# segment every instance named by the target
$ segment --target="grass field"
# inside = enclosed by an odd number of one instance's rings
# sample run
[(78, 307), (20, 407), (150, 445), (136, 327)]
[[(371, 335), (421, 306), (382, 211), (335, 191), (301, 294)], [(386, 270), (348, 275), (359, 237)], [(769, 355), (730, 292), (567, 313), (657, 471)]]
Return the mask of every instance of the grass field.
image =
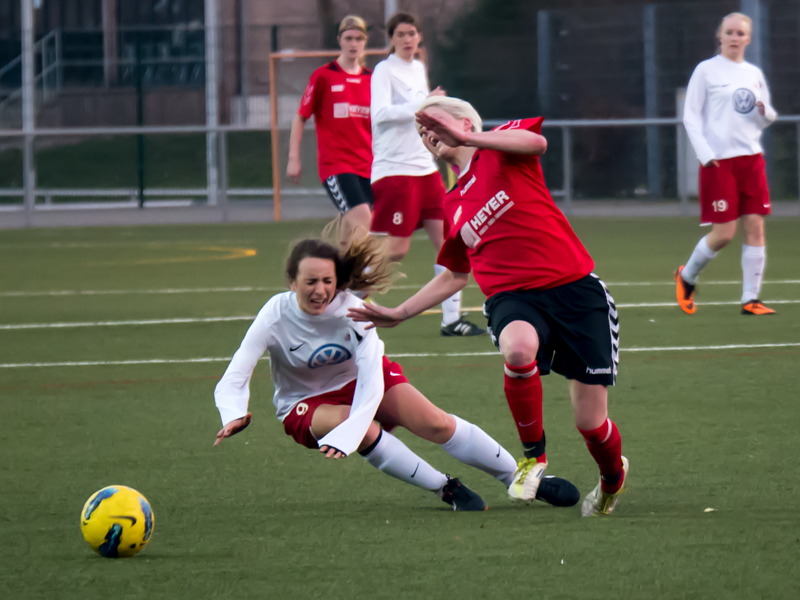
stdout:
[[(618, 385), (611, 393), (611, 413), (623, 434), (623, 451), (631, 460), (630, 488), (610, 519), (580, 519), (578, 509), (512, 506), (497, 481), (453, 461), (444, 451), (400, 431), (400, 437), (436, 467), (462, 479), (490, 504), (487, 513), (455, 514), (435, 497), (377, 473), (356, 455), (334, 463), (294, 444), (274, 417), (268, 363), (261, 363), (252, 384), (253, 424), (246, 432), (212, 448), (219, 423), (212, 390), (256, 312), (273, 293), (283, 290), (282, 266), (290, 240), (319, 230), (322, 223), (2, 231), (0, 244), (0, 598), (299, 598), (352, 599), (441, 598), (771, 598), (800, 598), (800, 413), (797, 402), (800, 385), (800, 239), (797, 220), (771, 220), (764, 300), (782, 300), (776, 316), (756, 319), (738, 315), (740, 249), (731, 246), (704, 272), (697, 314), (689, 318), (672, 305), (671, 271), (687, 257), (701, 232), (692, 220), (574, 220), (620, 309), (622, 353)], [(520, 446), (502, 394), (502, 363), (488, 339), (442, 339), (438, 334), (438, 316), (430, 315), (381, 333), (390, 355), (399, 358), (412, 382), (440, 406), (476, 423), (517, 454)], [(129, 484), (149, 497), (157, 523), (150, 545), (132, 560), (100, 559), (83, 543), (78, 512), (93, 491), (110, 484)], [(586, 494), (596, 483), (596, 468), (572, 423), (565, 380), (553, 375), (544, 379), (549, 472), (569, 478)], [(408, 276), (380, 302), (395, 305), (431, 277), (433, 253), (428, 241), (419, 239), (401, 268)], [(465, 291), (465, 307), (479, 307), (482, 295), (472, 286)]]

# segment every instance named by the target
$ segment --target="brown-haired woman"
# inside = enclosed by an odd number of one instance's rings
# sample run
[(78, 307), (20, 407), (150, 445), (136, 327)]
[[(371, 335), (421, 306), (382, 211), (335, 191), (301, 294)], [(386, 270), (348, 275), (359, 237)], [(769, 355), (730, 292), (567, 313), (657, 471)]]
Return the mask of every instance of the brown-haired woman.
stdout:
[[(350, 309), (364, 305), (350, 290), (367, 292), (384, 287), (390, 279), (389, 264), (378, 239), (354, 240), (342, 256), (334, 245), (311, 238), (295, 244), (287, 263), (286, 275), (291, 290), (274, 296), (263, 306), (214, 392), (223, 425), (214, 445), (246, 428), (252, 419), (248, 409), (250, 380), (257, 361), (268, 351), (275, 390), (273, 402), (286, 433), (301, 445), (322, 451), (326, 458), (343, 458), (357, 450), (370, 464), (389, 475), (437, 494), (441, 499), (461, 511), (486, 510), (484, 501), (458, 481), (436, 470), (390, 433), (398, 425), (418, 436), (438, 444), (454, 458), (494, 476), (507, 487), (511, 482), (516, 466), (510, 454), (480, 428), (436, 407), (407, 381), (400, 365), (384, 356), (384, 345), (375, 331), (353, 321), (346, 315)], [(577, 489), (564, 479), (550, 478), (538, 497), (552, 504), (572, 506), (579, 498)]]

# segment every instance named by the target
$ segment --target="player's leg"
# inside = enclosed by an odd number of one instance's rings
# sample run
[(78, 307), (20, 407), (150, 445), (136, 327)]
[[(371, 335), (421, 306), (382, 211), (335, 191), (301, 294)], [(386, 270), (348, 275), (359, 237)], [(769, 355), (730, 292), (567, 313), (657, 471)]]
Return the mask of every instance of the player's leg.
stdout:
[(742, 250), (743, 292), (741, 300), (743, 315), (761, 315), (774, 314), (774, 310), (766, 307), (759, 299), (766, 259), (765, 215), (770, 214), (771, 206), (763, 156), (759, 155), (739, 157), (737, 161), (740, 192), (741, 192), (740, 207), (741, 220), (745, 239)]
[(371, 213), (373, 201), (371, 188), (367, 179), (352, 173), (343, 173), (328, 177), (322, 184), (329, 197), (341, 214), (340, 243), (343, 249), (347, 248), (353, 235), (364, 236), (369, 234), (372, 215)]
[(597, 514), (606, 515), (613, 511), (620, 494), (624, 491), (625, 480), (628, 472), (627, 460), (621, 454), (621, 436), (615, 423), (608, 417), (607, 402), (608, 395), (607, 388), (602, 385), (591, 385), (575, 380), (570, 380), (569, 385), (576, 426), (582, 435), (589, 451), (600, 469), (600, 480), (596, 488), (585, 498), (582, 508), (582, 516), (591, 516)]
[(435, 405), (410, 383), (401, 383), (390, 388), (386, 393), (376, 415), (377, 420), (381, 422), (388, 421), (403, 427), (418, 437), (439, 445), (456, 460), (484, 471), (499, 480), (507, 487), (511, 482), (516, 466), (514, 459), (502, 446), (477, 426), (458, 417), (447, 413)]
[(743, 292), (741, 300), (742, 308), (741, 313), (747, 315), (761, 315), (774, 314), (774, 310), (765, 306), (759, 298), (766, 261), (766, 249), (764, 219), (761, 215), (750, 214), (741, 216), (745, 239), (742, 250)]
[[(430, 491), (437, 491), (443, 487), (447, 481), (446, 476), (432, 467), (409, 449), (399, 440), (387, 432), (382, 432), (379, 426), (373, 421), (357, 450), (368, 463), (390, 476)], [(347, 405), (339, 405), (321, 404), (313, 413), (311, 421), (311, 432), (316, 440), (321, 439), (345, 420), (349, 415), (351, 406)]]
[(739, 215), (737, 184), (731, 160), (721, 160), (718, 166), (701, 167), (699, 175), (699, 191), (701, 211), (701, 223), (712, 225), (712, 231), (698, 242), (685, 266), (678, 267), (674, 274), (676, 285), (676, 299), (681, 309), (688, 314), (693, 314), (697, 311), (694, 299), (695, 288), (699, 274), (717, 255), (719, 251), (731, 241), (736, 231), (736, 220)]
[[(512, 483), (517, 465), (509, 452), (479, 427), (454, 415), (449, 414), (435, 405), (406, 380), (392, 385), (402, 374), (401, 366), (396, 363), (389, 363), (389, 367), (384, 369), (386, 385), (390, 385), (375, 416), (379, 422), (402, 426), (419, 437), (440, 445), (450, 455), (461, 462), (481, 470), (494, 477), (508, 488)], [(562, 478), (550, 477), (539, 488), (536, 499), (558, 506), (573, 506), (580, 500), (578, 489), (570, 482)]]
[(608, 386), (615, 385), (619, 356), (619, 318), (615, 303), (603, 282), (593, 274), (575, 282), (541, 293), (541, 309), (549, 317), (555, 353), (552, 370), (568, 378), (576, 425), (600, 471), (600, 481), (594, 491), (587, 495), (582, 506), (582, 515), (607, 514), (612, 511), (619, 495), (623, 490), (628, 463), (621, 454), (621, 438), (617, 426), (608, 416)]
[[(401, 441), (390, 433), (383, 430), (373, 421), (358, 448), (358, 452), (368, 463), (389, 476), (423, 489), (433, 492), (441, 499), (452, 506), (454, 510), (466, 511), (485, 510), (487, 506), (479, 496), (461, 484), (459, 480), (451, 478), (435, 469), (412, 451)], [(285, 429), (295, 440), (309, 448), (318, 448), (317, 440), (324, 436), (348, 418), (355, 386), (341, 394), (337, 392), (299, 403), (284, 420)], [(335, 404), (326, 403), (326, 396)]]
[(549, 373), (550, 364), (540, 346), (546, 349), (549, 330), (546, 323), (529, 302), (530, 296), (536, 292), (505, 292), (489, 297), (483, 309), (489, 321), (489, 331), (493, 342), (498, 346), (504, 357), (504, 393), (523, 446), (524, 458), (519, 461), (513, 482), (509, 489), (509, 496), (514, 499), (528, 501), (534, 499), (547, 467), (542, 414), (542, 390), (540, 372)]

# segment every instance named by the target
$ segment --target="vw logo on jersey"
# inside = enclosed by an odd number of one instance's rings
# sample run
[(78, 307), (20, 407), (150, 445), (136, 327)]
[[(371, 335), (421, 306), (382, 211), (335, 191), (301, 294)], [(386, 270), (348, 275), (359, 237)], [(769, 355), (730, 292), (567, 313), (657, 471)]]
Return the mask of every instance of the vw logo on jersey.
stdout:
[(740, 88), (734, 92), (732, 99), (733, 99), (734, 110), (741, 114), (746, 114), (753, 110), (756, 100), (754, 93), (750, 90), (746, 88)]
[(328, 344), (319, 348), (313, 352), (308, 362), (309, 368), (315, 368), (336, 365), (351, 359), (352, 355), (348, 349), (336, 344)]

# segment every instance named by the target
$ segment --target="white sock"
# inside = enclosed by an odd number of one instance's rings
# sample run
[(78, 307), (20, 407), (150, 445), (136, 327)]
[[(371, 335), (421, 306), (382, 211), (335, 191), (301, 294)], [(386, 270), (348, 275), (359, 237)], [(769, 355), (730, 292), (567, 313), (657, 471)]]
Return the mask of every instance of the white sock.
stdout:
[(694, 285), (700, 272), (711, 260), (717, 256), (718, 252), (714, 252), (708, 245), (706, 240), (707, 236), (704, 236), (697, 244), (690, 258), (681, 273), (682, 278), (691, 285)]
[(491, 475), (503, 483), (508, 487), (512, 482), (516, 468), (516, 463), (513, 457), (496, 441), (481, 429), (475, 425), (463, 420), (456, 415), (452, 415), (456, 422), (456, 428), (452, 438), (441, 446), (447, 453), (461, 462), (481, 470)]
[(363, 456), (368, 463), (386, 474), (405, 482), (427, 490), (435, 492), (442, 488), (447, 482), (446, 475), (436, 470), (412, 451), (401, 440), (383, 430), (377, 444), (368, 454)]
[(758, 299), (764, 272), (766, 257), (765, 246), (750, 246), (743, 243), (742, 252), (743, 292), (741, 300), (742, 304)]
[[(459, 320), (460, 319), (461, 303), (461, 292), (459, 291), (454, 294), (442, 303), (442, 309), (443, 313), (442, 324), (443, 326), (451, 324)], [(443, 266), (436, 264), (434, 266), (435, 275), (437, 276), (447, 269)]]

